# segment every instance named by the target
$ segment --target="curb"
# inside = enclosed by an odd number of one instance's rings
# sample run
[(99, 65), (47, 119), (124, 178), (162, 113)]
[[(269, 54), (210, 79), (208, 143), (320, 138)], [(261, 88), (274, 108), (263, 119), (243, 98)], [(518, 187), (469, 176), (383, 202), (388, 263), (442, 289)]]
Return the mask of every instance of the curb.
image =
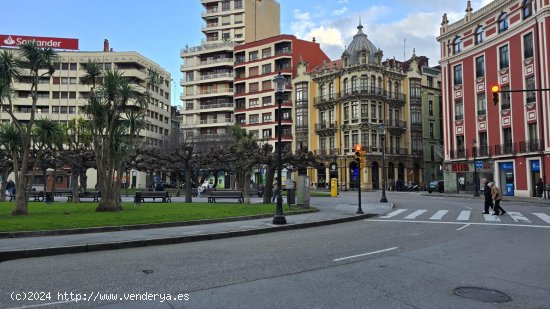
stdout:
[[(228, 222), (241, 221), (269, 218), (274, 214), (260, 214), (262, 215), (257, 215), (211, 219), (176, 222), (157, 223), (149, 224), (125, 225), (119, 226), (96, 227), (73, 229), (51, 230), (30, 231), (14, 232), (0, 232), (0, 239), (5, 238), (36, 237), (45, 236), (53, 236), (70, 235), (90, 233), (137, 230), (147, 229), (171, 227), (186, 226), (199, 225)], [(311, 209), (307, 210), (302, 210), (294, 212), (285, 213), (285, 215), (296, 215), (319, 212), (319, 209)]]
[(58, 255), (62, 254), (79, 253), (108, 250), (133, 248), (157, 245), (164, 245), (211, 240), (263, 234), (274, 232), (293, 230), (350, 222), (365, 219), (376, 216), (376, 214), (363, 214), (349, 217), (333, 219), (322, 221), (317, 221), (278, 226), (267, 227), (247, 230), (214, 233), (210, 234), (203, 234), (152, 239), (137, 240), (121, 242), (105, 243), (85, 244), (79, 245), (25, 250), (9, 251), (0, 252), (0, 262), (17, 259)]

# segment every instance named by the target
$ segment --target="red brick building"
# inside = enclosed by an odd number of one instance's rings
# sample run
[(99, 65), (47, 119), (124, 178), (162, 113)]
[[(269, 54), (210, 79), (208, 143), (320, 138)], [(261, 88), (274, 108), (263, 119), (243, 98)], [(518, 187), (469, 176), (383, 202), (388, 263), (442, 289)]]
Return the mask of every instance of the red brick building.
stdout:
[[(479, 177), (493, 180), (506, 196), (536, 196), (536, 182), (540, 177), (549, 183), (550, 163), (549, 106), (550, 91), (516, 91), (535, 89), (550, 89), (549, 65), (550, 53), (550, 1), (514, 0), (495, 0), (489, 4), (474, 12), (467, 0), (465, 18), (450, 24), (445, 13), (441, 26), (439, 38), (441, 56), (445, 163), (442, 167), (445, 171), (445, 188), (448, 192), (473, 191), (475, 184), (474, 172), (478, 172)], [(499, 83), (501, 91), (498, 104), (494, 104), (491, 86)]]

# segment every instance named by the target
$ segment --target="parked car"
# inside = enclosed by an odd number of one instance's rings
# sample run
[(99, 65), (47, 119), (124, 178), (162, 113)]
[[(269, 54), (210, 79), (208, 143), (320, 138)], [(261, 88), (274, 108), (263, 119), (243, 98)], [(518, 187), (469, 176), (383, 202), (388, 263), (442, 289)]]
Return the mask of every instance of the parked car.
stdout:
[(435, 180), (437, 181), (433, 181), (428, 184), (428, 192), (431, 193), (434, 191), (438, 191), (439, 193), (443, 193), (444, 191), (444, 184), (443, 180)]

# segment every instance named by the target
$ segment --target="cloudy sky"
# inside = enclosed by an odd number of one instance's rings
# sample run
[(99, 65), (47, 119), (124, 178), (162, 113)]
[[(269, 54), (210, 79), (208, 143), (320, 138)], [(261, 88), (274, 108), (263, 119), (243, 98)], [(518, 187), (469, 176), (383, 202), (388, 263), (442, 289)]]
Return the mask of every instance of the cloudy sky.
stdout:
[[(114, 51), (136, 51), (158, 63), (173, 75), (173, 105), (179, 105), (180, 81), (182, 75), (179, 69), (182, 62), (178, 54), (183, 47), (200, 45), (203, 35), (200, 30), (204, 23), (200, 16), (204, 8), (199, 0), (57, 0), (53, 1), (35, 0), (20, 1), (5, 1), (2, 6), (2, 17), (0, 21), (0, 34), (54, 37), (79, 38), (80, 51), (102, 51), (104, 38), (108, 38)], [(281, 7), (281, 31), (286, 34), (294, 34), (300, 38), (311, 40), (314, 36), (330, 59), (338, 59), (356, 32), (360, 17), (366, 33), (375, 46), (383, 50), (385, 58), (408, 59), (415, 47), (416, 54), (429, 57), (431, 66), (437, 65), (439, 48), (436, 40), (443, 13), (447, 13), (451, 23), (464, 17), (467, 0), (279, 0)], [(472, 0), (474, 12), (493, 0)]]

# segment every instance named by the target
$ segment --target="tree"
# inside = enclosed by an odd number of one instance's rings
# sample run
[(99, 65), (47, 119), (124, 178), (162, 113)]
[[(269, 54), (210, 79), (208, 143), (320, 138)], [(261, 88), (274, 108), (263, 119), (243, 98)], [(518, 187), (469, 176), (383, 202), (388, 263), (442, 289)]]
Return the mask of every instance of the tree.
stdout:
[(79, 187), (79, 180), (80, 178), (81, 188), (86, 189), (86, 183), (85, 179), (86, 171), (92, 164), (94, 160), (94, 156), (92, 148), (92, 136), (90, 122), (85, 120), (80, 116), (69, 121), (67, 125), (63, 127), (64, 133), (64, 147), (61, 158), (64, 163), (70, 166), (72, 178), (72, 192), (73, 202), (79, 202), (79, 197), (78, 193)]
[[(18, 134), (21, 143), (16, 147), (10, 147), (14, 168), (16, 188), (16, 196), (15, 205), (12, 211), (12, 215), (24, 215), (28, 213), (27, 207), (29, 202), (25, 195), (26, 187), (26, 175), (29, 165), (29, 156), (31, 149), (33, 131), (33, 127), (35, 123), (36, 107), (38, 100), (38, 86), (40, 78), (47, 75), (51, 76), (55, 70), (53, 64), (58, 58), (57, 53), (49, 48), (39, 48), (36, 42), (31, 41), (20, 45), (19, 50), (20, 58), (15, 55), (15, 51), (5, 50), (0, 53), (0, 107), (10, 115), (13, 125), (6, 133)], [(25, 73), (30, 75), (32, 104), (29, 121), (25, 123), (20, 123), (14, 113), (12, 98), (14, 80)]]
[[(13, 163), (10, 154), (6, 149), (0, 148), (0, 177), (2, 181), (0, 189), (0, 201), (5, 201), (6, 197), (6, 188), (9, 174), (13, 171)], [(0, 143), (2, 143), (1, 138), (1, 134), (2, 128), (0, 128)]]
[(231, 129), (231, 133), (233, 140), (233, 142), (229, 148), (230, 151), (233, 156), (232, 166), (236, 176), (236, 181), (237, 189), (244, 191), (244, 202), (248, 205), (250, 202), (250, 181), (253, 169), (261, 160), (261, 152), (254, 135), (246, 132), (246, 130), (241, 128), (238, 126), (233, 126)]
[[(87, 73), (82, 82), (91, 84), (90, 93), (87, 104), (84, 109), (91, 121), (92, 142), (96, 160), (98, 180), (98, 187), (101, 192), (101, 200), (96, 211), (118, 211), (122, 209), (120, 203), (120, 191), (122, 179), (127, 159), (132, 155), (139, 140), (139, 133), (145, 124), (145, 114), (150, 98), (150, 94), (148, 90), (143, 94), (136, 91), (130, 80), (117, 70), (100, 71), (98, 63), (88, 62), (84, 67)], [(157, 71), (149, 70), (146, 90), (158, 84), (159, 80)]]

